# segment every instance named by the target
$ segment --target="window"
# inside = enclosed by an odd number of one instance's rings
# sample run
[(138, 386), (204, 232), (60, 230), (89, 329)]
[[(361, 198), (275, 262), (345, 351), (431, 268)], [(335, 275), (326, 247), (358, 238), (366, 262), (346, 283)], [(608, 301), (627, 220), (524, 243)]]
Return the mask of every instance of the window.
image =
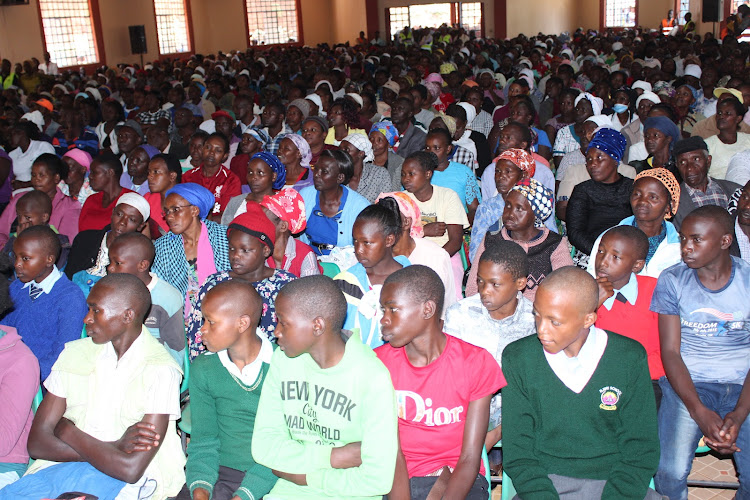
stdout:
[(406, 26), (410, 26), (409, 13), (409, 7), (395, 7), (389, 9), (390, 33), (391, 39), (394, 36)]
[(679, 0), (678, 23), (680, 25), (685, 25), (686, 23), (684, 18), (685, 14), (690, 11), (690, 0)]
[(160, 54), (168, 54), (189, 52), (190, 48), (186, 5), (184, 0), (154, 0), (154, 7), (156, 20), (157, 36)]
[(277, 44), (294, 43), (299, 41), (297, 0), (245, 0), (250, 45)]
[(60, 67), (87, 65), (99, 62), (98, 57), (91, 11), (88, 0), (39, 0), (39, 6), (43, 26), (45, 43), (52, 60)]
[(634, 27), (636, 24), (636, 0), (604, 0), (605, 9), (604, 10), (604, 27), (608, 28), (613, 27)]
[(482, 38), (482, 6), (481, 2), (472, 2), (470, 3), (461, 3), (460, 16), (460, 23), (467, 33), (473, 30), (478, 38)]
[(731, 0), (731, 13), (736, 13), (739, 6), (743, 4), (747, 4), (750, 3), (748, 0)]

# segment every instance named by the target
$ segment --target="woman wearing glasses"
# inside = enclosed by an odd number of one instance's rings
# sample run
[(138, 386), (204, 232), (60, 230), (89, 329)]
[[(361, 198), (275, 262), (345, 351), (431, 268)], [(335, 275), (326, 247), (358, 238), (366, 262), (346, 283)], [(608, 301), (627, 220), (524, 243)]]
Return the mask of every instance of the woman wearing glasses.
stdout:
[[(187, 319), (196, 303), (198, 291), (208, 276), (221, 271), (226, 271), (230, 269), (228, 254), (227, 227), (206, 219), (215, 204), (215, 197), (208, 189), (193, 183), (176, 185), (166, 192), (162, 215), (171, 231), (154, 242), (156, 253), (152, 271), (179, 290), (185, 297), (185, 315)], [(190, 353), (197, 352), (194, 339), (188, 338)]]

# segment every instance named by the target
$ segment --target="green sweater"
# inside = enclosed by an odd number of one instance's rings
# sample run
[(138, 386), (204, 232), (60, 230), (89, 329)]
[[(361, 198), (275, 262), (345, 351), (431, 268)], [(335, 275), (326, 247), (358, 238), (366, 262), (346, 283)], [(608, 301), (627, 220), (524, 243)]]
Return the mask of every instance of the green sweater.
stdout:
[(511, 343), (502, 354), (502, 367), (508, 384), (503, 390), (503, 440), (504, 466), (522, 499), (557, 499), (558, 495), (547, 474), (607, 481), (601, 499), (643, 499), (658, 465), (660, 451), (658, 438), (655, 401), (644, 348), (634, 340), (607, 331), (608, 341), (605, 350), (591, 378), (580, 394), (573, 393), (554, 373), (544, 356), (543, 349), (536, 336), (527, 337)]
[(223, 365), (217, 355), (204, 353), (192, 361), (189, 385), (192, 420), (192, 431), (186, 468), (187, 484), (191, 492), (197, 488), (203, 488), (211, 493), (218, 478), (219, 465), (246, 472), (240, 487), (234, 494), (244, 500), (260, 499), (271, 490), (277, 478), (269, 469), (256, 463), (249, 452), (253, 438), (253, 428), (261, 392), (269, 367), (267, 363), (262, 365), (257, 386), (253, 390), (235, 379)]
[[(337, 365), (324, 370), (306, 353), (290, 359), (280, 349), (274, 352), (268, 375), (262, 391), (252, 442), (252, 455), (256, 461), (272, 469), (294, 474), (306, 474), (307, 486), (299, 486), (280, 478), (268, 496), (277, 499), (305, 499), (366, 498), (379, 499), (390, 491), (394, 476), (398, 442), (396, 399), (389, 372), (369, 347), (363, 344), (357, 333), (347, 341), (344, 355)], [(333, 469), (330, 464), (331, 449), (354, 442), (361, 442), (361, 465), (355, 468)]]

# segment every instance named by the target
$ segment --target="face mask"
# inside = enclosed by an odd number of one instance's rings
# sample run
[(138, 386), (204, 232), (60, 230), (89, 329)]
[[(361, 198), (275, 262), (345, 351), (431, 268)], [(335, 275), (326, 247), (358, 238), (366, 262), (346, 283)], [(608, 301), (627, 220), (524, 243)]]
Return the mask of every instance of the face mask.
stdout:
[(628, 106), (624, 104), (620, 104), (618, 103), (613, 106), (615, 113), (621, 113), (625, 112), (628, 108)]

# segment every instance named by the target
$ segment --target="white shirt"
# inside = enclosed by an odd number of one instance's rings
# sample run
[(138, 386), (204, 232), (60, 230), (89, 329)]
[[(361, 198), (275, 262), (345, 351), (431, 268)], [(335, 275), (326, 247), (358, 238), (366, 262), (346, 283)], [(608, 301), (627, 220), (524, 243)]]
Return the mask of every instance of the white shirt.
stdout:
[(445, 289), (444, 305), (442, 313), (443, 317), (448, 307), (457, 302), (458, 298), (456, 285), (450, 255), (440, 246), (429, 240), (414, 237), (415, 247), (411, 254), (407, 257), (411, 264), (418, 264), (428, 266), (437, 273), (444, 285)]
[(270, 363), (273, 352), (273, 347), (265, 334), (256, 330), (256, 333), (261, 341), (261, 347), (258, 355), (254, 361), (244, 366), (242, 370), (230, 359), (227, 350), (219, 351), (217, 354), (222, 364), (229, 372), (232, 376), (238, 378), (245, 386), (252, 386), (257, 380), (261, 370), (263, 362)]
[(730, 161), (726, 173), (726, 180), (736, 183), (743, 187), (750, 179), (750, 150), (745, 150), (734, 155)]
[(563, 349), (555, 355), (544, 351), (545, 358), (556, 375), (569, 389), (578, 394), (584, 389), (594, 372), (606, 348), (608, 337), (606, 332), (592, 325), (589, 330), (588, 336), (577, 356), (569, 358)]
[[(53, 268), (49, 275), (45, 278), (39, 283), (33, 283), (38, 287), (42, 289), (43, 293), (49, 294), (55, 284), (60, 278), (62, 274), (54, 264)], [(21, 288), (24, 289), (29, 288), (33, 282), (28, 282)]]
[(29, 182), (31, 178), (31, 167), (36, 158), (42, 154), (47, 153), (55, 154), (54, 146), (46, 142), (31, 140), (28, 148), (24, 153), (20, 146), (8, 153), (9, 157), (12, 159), (13, 167), (13, 173), (16, 180), (24, 182)]

